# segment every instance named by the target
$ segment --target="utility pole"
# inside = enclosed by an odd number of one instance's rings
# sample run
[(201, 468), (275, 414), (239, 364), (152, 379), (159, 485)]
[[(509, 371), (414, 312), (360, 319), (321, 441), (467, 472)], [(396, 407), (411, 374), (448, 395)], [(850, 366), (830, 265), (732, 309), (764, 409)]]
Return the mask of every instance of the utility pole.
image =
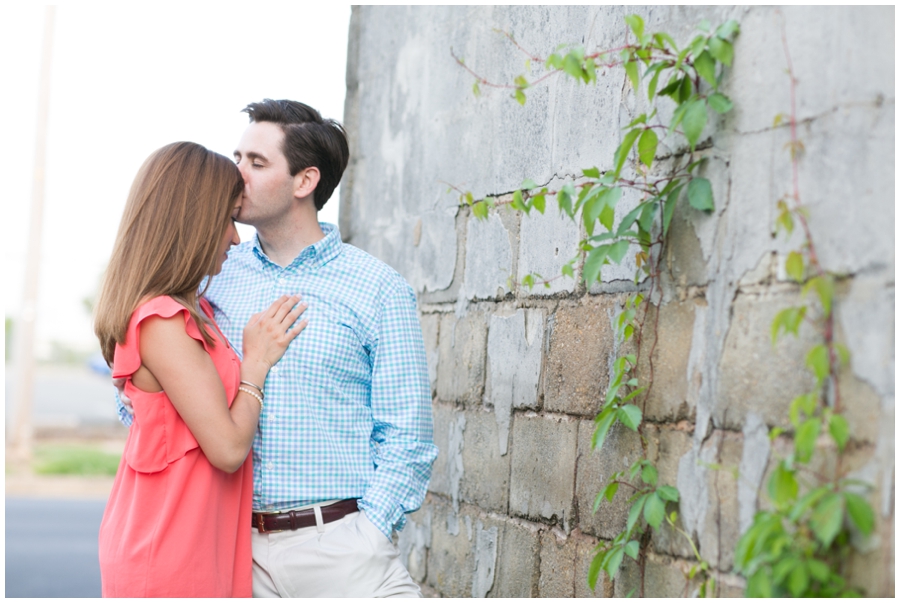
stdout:
[(23, 302), (20, 317), (15, 326), (16, 346), (15, 350), (16, 384), (14, 398), (17, 414), (15, 426), (13, 456), (22, 467), (30, 467), (33, 434), (32, 415), (34, 384), (34, 339), (36, 311), (37, 307), (45, 183), (46, 149), (48, 125), (50, 77), (55, 13), (55, 6), (46, 6), (45, 11), (36, 132), (29, 234), (28, 239)]

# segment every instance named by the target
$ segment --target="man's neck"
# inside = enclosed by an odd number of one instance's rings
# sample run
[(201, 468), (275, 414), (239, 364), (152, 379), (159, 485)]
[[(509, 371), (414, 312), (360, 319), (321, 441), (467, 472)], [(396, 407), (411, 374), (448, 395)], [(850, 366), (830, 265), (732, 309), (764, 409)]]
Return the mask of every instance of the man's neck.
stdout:
[(262, 249), (269, 259), (278, 265), (284, 267), (288, 266), (305, 248), (323, 239), (325, 235), (318, 222), (316, 212), (309, 215), (297, 216), (303, 219), (287, 220), (280, 223), (256, 227)]

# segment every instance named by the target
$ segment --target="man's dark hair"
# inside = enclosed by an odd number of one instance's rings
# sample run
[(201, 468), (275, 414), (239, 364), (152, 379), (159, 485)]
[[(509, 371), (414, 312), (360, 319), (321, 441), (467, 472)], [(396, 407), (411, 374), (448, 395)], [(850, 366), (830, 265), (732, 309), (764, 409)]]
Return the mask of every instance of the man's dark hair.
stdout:
[(337, 186), (348, 163), (349, 149), (345, 130), (337, 121), (330, 119), (323, 119), (318, 111), (297, 101), (264, 99), (262, 102), (250, 104), (242, 111), (248, 113), (251, 122), (270, 122), (278, 124), (284, 133), (283, 152), (288, 162), (290, 174), (293, 176), (307, 167), (317, 167), (320, 172), (320, 180), (314, 191), (313, 198), (316, 209), (321, 210)]

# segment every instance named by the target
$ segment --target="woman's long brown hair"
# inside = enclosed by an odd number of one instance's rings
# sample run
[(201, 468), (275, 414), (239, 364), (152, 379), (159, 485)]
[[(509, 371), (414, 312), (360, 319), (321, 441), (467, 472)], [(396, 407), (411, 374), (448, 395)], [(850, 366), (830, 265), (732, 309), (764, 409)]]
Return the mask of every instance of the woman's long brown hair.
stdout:
[[(206, 321), (198, 307), (198, 289), (203, 279), (215, 270), (221, 243), (237, 200), (243, 189), (243, 180), (234, 162), (195, 143), (177, 142), (158, 149), (145, 161), (132, 184), (110, 261), (105, 273), (95, 309), (94, 326), (105, 360), (112, 366), (116, 342), (123, 345), (131, 316), (142, 300), (167, 295), (184, 304), (198, 325)], [(202, 327), (200, 332), (210, 345), (215, 345), (212, 336)]]

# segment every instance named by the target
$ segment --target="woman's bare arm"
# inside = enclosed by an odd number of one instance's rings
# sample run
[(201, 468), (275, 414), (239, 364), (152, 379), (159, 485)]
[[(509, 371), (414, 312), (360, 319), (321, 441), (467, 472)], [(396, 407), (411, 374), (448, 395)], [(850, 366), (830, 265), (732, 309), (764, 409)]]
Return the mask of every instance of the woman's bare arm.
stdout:
[[(243, 464), (251, 446), (261, 410), (259, 402), (248, 393), (240, 391), (229, 409), (224, 387), (212, 360), (201, 344), (185, 332), (183, 316), (179, 314), (171, 318), (151, 317), (142, 321), (140, 347), (143, 366), (166, 394), (199, 443), (200, 447), (212, 465), (226, 472), (233, 472)], [(294, 307), (300, 296), (283, 296), (265, 311), (253, 317), (244, 332), (244, 361), (241, 366), (241, 379), (263, 385), (270, 367), (279, 360), (287, 346), (305, 327), (306, 321), (294, 324), (306, 305)], [(144, 389), (137, 381), (137, 372), (134, 384)], [(149, 382), (144, 375), (143, 382)]]

